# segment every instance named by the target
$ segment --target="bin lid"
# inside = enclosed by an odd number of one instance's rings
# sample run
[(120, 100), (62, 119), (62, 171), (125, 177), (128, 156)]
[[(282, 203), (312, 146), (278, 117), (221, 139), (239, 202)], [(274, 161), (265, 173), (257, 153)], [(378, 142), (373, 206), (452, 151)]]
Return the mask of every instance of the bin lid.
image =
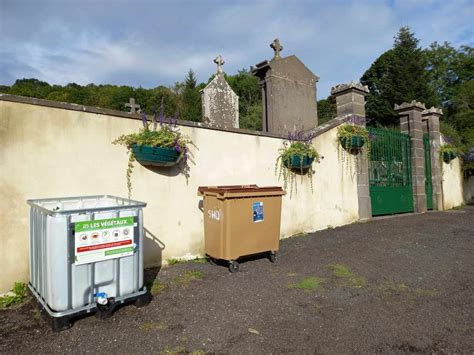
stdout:
[(218, 195), (224, 197), (237, 197), (258, 196), (262, 196), (283, 195), (287, 193), (279, 186), (270, 186), (260, 187), (254, 183), (250, 185), (235, 185), (213, 186), (202, 186), (198, 187), (198, 196), (209, 195)]

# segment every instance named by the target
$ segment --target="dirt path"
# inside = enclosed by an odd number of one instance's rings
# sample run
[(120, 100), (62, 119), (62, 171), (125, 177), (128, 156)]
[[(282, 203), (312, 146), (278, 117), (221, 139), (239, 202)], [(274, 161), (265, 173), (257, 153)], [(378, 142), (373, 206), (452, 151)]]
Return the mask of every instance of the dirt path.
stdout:
[[(282, 241), (280, 257), (276, 264), (260, 259), (243, 262), (239, 274), (230, 274), (226, 268), (203, 263), (191, 262), (166, 268), (160, 271), (153, 286), (154, 299), (150, 305), (140, 309), (130, 306), (118, 310), (112, 318), (105, 321), (90, 317), (77, 321), (71, 329), (58, 334), (51, 331), (40, 318), (31, 302), (16, 308), (0, 312), (0, 352), (10, 353), (27, 352), (45, 353), (53, 352), (174, 353), (179, 352), (260, 353), (289, 352), (304, 353), (445, 352), (473, 353), (474, 349), (474, 205), (459, 211), (404, 216), (351, 225)], [(148, 270), (148, 275), (153, 280), (156, 270)]]

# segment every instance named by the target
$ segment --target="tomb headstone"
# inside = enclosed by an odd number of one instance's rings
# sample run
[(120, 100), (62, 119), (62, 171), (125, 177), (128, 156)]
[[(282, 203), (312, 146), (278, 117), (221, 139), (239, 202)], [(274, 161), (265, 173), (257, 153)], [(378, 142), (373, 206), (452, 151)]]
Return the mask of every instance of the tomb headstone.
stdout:
[(134, 98), (130, 98), (128, 103), (125, 104), (125, 107), (129, 107), (130, 109), (129, 113), (136, 114), (141, 112), (140, 105), (136, 104)]
[(260, 83), (262, 90), (263, 112), (263, 131), (285, 135), (296, 130), (309, 130), (314, 129), (317, 125), (317, 105), (316, 96), (317, 92), (316, 87), (319, 77), (312, 73), (294, 54), (286, 57), (281, 57), (280, 53), (284, 48), (276, 38), (270, 46), (274, 51), (274, 57), (270, 61), (266, 60), (257, 64), (255, 68), (252, 69), (252, 73), (260, 79)]
[(227, 82), (225, 78), (224, 72), (222, 67), (225, 62), (220, 54), (214, 61), (217, 66), (217, 71), (215, 76), (204, 89), (201, 90), (202, 114), (202, 121), (210, 126), (222, 128), (239, 128), (239, 98)]

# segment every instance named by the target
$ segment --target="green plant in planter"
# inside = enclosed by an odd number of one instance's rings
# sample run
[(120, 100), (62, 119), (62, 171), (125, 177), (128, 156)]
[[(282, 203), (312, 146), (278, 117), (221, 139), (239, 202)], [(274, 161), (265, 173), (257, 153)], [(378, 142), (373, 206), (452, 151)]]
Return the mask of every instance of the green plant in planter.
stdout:
[(185, 166), (183, 170), (186, 176), (188, 171), (187, 160), (190, 158), (188, 146), (192, 144), (191, 140), (180, 132), (177, 126), (177, 118), (166, 119), (163, 114), (164, 111), (162, 103), (159, 119), (155, 111), (153, 118), (153, 129), (150, 129), (150, 124), (145, 113), (141, 113), (142, 122), (144, 127), (138, 132), (120, 136), (111, 143), (115, 144), (124, 145), (127, 149), (129, 156), (128, 166), (126, 173), (128, 194), (130, 199), (132, 190), (131, 177), (135, 160), (144, 165), (167, 167), (176, 165), (182, 161), (184, 161)]
[(303, 180), (303, 175), (307, 175), (310, 180), (311, 188), (312, 190), (312, 173), (313, 175), (312, 165), (314, 161), (319, 162), (320, 156), (316, 149), (311, 144), (314, 137), (313, 132), (305, 133), (301, 131), (293, 134), (289, 133), (289, 139), (283, 143), (284, 147), (279, 150), (279, 154), (276, 161), (275, 172), (278, 176), (279, 180), (283, 176), (283, 187), (286, 191), (289, 185), (290, 189), (290, 197), (292, 194), (293, 188), (294, 186), (297, 192), (296, 177), (299, 174)]
[(357, 153), (365, 147), (365, 150), (370, 145), (369, 134), (367, 129), (363, 126), (347, 124), (343, 124), (338, 128), (338, 132), (337, 137), (342, 148), (349, 152), (353, 153)]
[(460, 155), (461, 153), (460, 149), (455, 146), (451, 144), (446, 144), (440, 147), (440, 156), (443, 161), (448, 164), (449, 163), (454, 159)]
[[(340, 160), (345, 161), (348, 165), (350, 161), (346, 155), (348, 153), (355, 155), (354, 162), (357, 168), (359, 168), (359, 153), (365, 154), (367, 156), (367, 160), (370, 160), (370, 155), (371, 143), (368, 130), (364, 126), (351, 124), (346, 123), (338, 127), (337, 138), (339, 145), (338, 155)], [(352, 171), (352, 166), (350, 166), (350, 170)]]

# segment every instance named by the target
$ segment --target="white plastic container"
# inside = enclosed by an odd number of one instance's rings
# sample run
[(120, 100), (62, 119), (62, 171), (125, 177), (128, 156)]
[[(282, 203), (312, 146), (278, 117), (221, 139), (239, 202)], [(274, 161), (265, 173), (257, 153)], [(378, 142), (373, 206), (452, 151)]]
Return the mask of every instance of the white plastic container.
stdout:
[(109, 303), (118, 304), (144, 295), (147, 291), (143, 284), (143, 218), (142, 209), (147, 203), (111, 196), (89, 196), (64, 198), (32, 200), (27, 201), (30, 206), (30, 279), (29, 288), (51, 317), (67, 317), (81, 313), (88, 313)]

